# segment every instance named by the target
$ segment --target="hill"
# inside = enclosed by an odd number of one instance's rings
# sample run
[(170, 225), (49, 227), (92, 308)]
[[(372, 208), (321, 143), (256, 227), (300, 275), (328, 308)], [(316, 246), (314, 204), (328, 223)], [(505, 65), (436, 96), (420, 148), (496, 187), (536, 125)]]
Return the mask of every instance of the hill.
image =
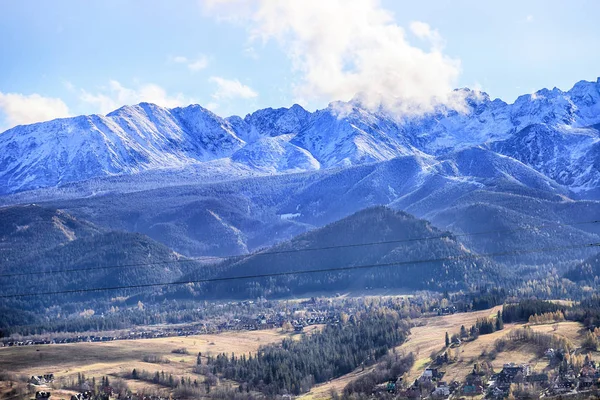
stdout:
[(593, 282), (600, 277), (600, 253), (590, 257), (583, 262), (575, 266), (565, 273), (564, 277), (572, 281), (577, 282)]
[[(440, 290), (466, 288), (478, 284), (497, 282), (502, 275), (488, 259), (468, 257), (473, 254), (448, 232), (438, 230), (426, 221), (415, 218), (405, 213), (382, 207), (374, 207), (363, 210), (324, 227), (306, 233), (264, 251), (253, 254), (238, 261), (226, 262), (216, 277), (222, 278), (234, 276), (302, 271), (383, 264), (387, 266), (376, 268), (362, 268), (339, 271), (281, 276), (262, 279), (241, 280), (203, 286), (208, 293), (227, 293), (231, 296), (254, 296), (259, 295), (284, 296), (315, 292), (332, 292), (350, 289), (399, 288)], [(458, 259), (423, 263), (410, 263), (414, 261), (454, 257)]]
[[(102, 232), (102, 229), (86, 221), (80, 220), (58, 209), (46, 208), (34, 205), (20, 206), (0, 208), (0, 256), (3, 262), (1, 272), (5, 272), (9, 269), (9, 265), (31, 255), (32, 251), (43, 252), (77, 239), (86, 238)], [(33, 251), (32, 244), (36, 245)]]
[[(0, 210), (0, 230), (2, 237), (3, 260), (0, 270), (0, 286), (4, 295), (25, 293), (66, 291), (173, 281), (199, 264), (182, 257), (163, 245), (141, 234), (101, 229), (88, 222), (74, 217), (60, 210), (34, 206), (5, 208)], [(62, 304), (71, 300), (89, 301), (98, 298), (108, 298), (136, 292), (122, 290), (116, 291), (9, 299), (5, 301), (32, 309), (41, 301)]]
[[(365, 208), (382, 205), (431, 221), (435, 226), (459, 234), (466, 234), (498, 230), (509, 231), (495, 235), (476, 235), (463, 237), (469, 248), (479, 252), (496, 252), (516, 249), (574, 245), (598, 241), (599, 224), (564, 225), (600, 219), (600, 202), (573, 199), (562, 186), (522, 163), (484, 148), (470, 148), (444, 156), (442, 161), (427, 157), (408, 156), (377, 163), (303, 173), (241, 179), (221, 182), (192, 183), (123, 193), (115, 189), (126, 187), (132, 177), (112, 178), (101, 183), (107, 191), (77, 198), (91, 189), (90, 182), (72, 185), (74, 198), (56, 199), (45, 190), (0, 198), (7, 204), (24, 202), (33, 200), (47, 207), (62, 209), (81, 220), (86, 220), (106, 229), (142, 233), (186, 256), (223, 256), (244, 254), (277, 244), (312, 229), (334, 222)], [(559, 253), (562, 259), (578, 262), (592, 254), (588, 252)], [(558, 254), (541, 254), (534, 262), (552, 262)]]

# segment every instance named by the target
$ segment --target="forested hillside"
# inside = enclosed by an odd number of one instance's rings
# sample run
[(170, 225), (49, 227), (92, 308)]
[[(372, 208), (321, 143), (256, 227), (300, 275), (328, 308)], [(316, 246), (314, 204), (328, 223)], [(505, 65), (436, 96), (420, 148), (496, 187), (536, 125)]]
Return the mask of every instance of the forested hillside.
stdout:
[(565, 279), (566, 278), (575, 282), (583, 281), (592, 282), (596, 280), (600, 277), (600, 254), (597, 254), (591, 257), (590, 257), (583, 262), (570, 269), (565, 275)]
[[(101, 229), (90, 223), (76, 218), (62, 211), (35, 206), (5, 208), (0, 210), (0, 231), (2, 236), (3, 258), (0, 269), (0, 285), (3, 289), (3, 295), (42, 293), (62, 291), (71, 291), (166, 282), (171, 282), (196, 267), (197, 263), (182, 257), (163, 245), (141, 234)], [(77, 293), (55, 296), (42, 296), (35, 298), (19, 298), (9, 299), (14, 303), (24, 302), (31, 308), (39, 301), (60, 303), (71, 300), (87, 300), (95, 298), (108, 298), (132, 292), (122, 291)], [(32, 243), (41, 243), (41, 246), (32, 246)]]
[[(351, 267), (347, 270), (272, 277), (263, 279), (239, 280), (203, 285), (203, 289), (209, 293), (227, 293), (231, 296), (284, 295), (305, 293), (315, 291), (338, 291), (350, 289), (395, 288), (442, 290), (447, 289), (454, 290), (498, 281), (505, 274), (496, 269), (494, 263), (484, 258), (476, 257), (448, 232), (438, 230), (426, 221), (415, 218), (405, 213), (382, 207), (374, 207), (356, 213), (339, 221), (301, 235), (289, 241), (242, 259), (226, 262), (218, 276), (222, 278), (233, 276), (278, 273), (289, 271), (304, 271)], [(189, 278), (193, 280), (196, 275), (192, 273)], [(424, 262), (441, 258), (445, 260)]]

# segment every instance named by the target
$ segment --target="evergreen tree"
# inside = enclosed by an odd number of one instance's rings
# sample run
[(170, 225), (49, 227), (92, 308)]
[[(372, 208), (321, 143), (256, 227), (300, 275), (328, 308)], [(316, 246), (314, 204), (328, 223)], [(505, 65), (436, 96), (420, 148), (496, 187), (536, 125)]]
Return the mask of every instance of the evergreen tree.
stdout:
[(503, 317), (501, 312), (499, 311), (497, 312), (496, 325), (496, 331), (501, 330), (502, 330), (504, 326), (503, 323)]
[(446, 332), (445, 335), (445, 346), (448, 347), (450, 346), (450, 340), (448, 332)]

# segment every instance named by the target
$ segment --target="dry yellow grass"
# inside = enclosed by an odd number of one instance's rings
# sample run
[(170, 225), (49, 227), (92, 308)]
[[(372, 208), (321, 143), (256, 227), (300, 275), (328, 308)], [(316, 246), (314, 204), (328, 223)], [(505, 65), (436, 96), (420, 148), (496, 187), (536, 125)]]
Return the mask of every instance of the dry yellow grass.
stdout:
[(414, 321), (418, 324), (423, 324), (423, 326), (418, 326), (411, 329), (410, 335), (407, 341), (397, 348), (397, 350), (407, 352), (413, 352), (416, 358), (416, 362), (409, 375), (409, 379), (416, 379), (431, 361), (430, 355), (434, 352), (439, 351), (444, 347), (445, 333), (448, 332), (450, 336), (455, 333), (459, 333), (461, 325), (464, 325), (467, 329), (476, 322), (477, 319), (496, 315), (497, 311), (501, 309), (501, 305), (492, 309), (468, 313), (460, 313), (451, 315), (422, 318)]
[[(229, 332), (221, 334), (134, 340), (128, 340), (100, 343), (81, 343), (0, 348), (0, 369), (17, 373), (24, 373), (30, 375), (50, 372), (61, 373), (66, 371), (83, 372), (90, 369), (101, 370), (120, 364), (131, 365), (142, 360), (144, 355), (154, 354), (163, 356), (171, 360), (171, 364), (176, 364), (182, 360), (186, 363), (195, 362), (195, 356), (198, 352), (215, 355), (222, 352), (239, 354), (244, 353), (255, 353), (259, 346), (272, 343), (278, 342), (289, 335), (277, 330), (264, 330), (258, 331)], [(174, 354), (170, 351), (178, 348), (186, 348), (191, 355)]]
[[(467, 328), (474, 324), (478, 318), (486, 317), (495, 315), (501, 308), (500, 306), (493, 309), (469, 313), (463, 313), (451, 315), (422, 318), (416, 320), (413, 322), (423, 325), (412, 328), (408, 340), (396, 349), (399, 351), (412, 352), (416, 355), (415, 365), (411, 371), (410, 377), (415, 378), (419, 376), (425, 368), (431, 361), (430, 356), (432, 352), (441, 350), (444, 345), (445, 332), (448, 331), (451, 336), (454, 333), (458, 333), (461, 325), (465, 325)], [(304, 397), (308, 399), (324, 399), (329, 398), (332, 389), (340, 393), (348, 383), (370, 370), (366, 369), (363, 373), (360, 368), (351, 373), (323, 384), (317, 385)]]
[[(464, 325), (467, 329), (474, 324), (478, 318), (495, 316), (501, 305), (492, 309), (469, 313), (461, 313), (452, 315), (423, 318), (418, 319), (413, 322), (421, 325), (413, 328), (407, 341), (397, 348), (397, 351), (410, 352), (415, 353), (416, 361), (408, 376), (409, 380), (415, 380), (431, 362), (431, 354), (443, 350), (445, 333), (451, 335), (460, 331), (460, 326)], [(445, 381), (464, 381), (465, 377), (472, 371), (474, 363), (481, 362), (484, 358), (480, 356), (484, 350), (488, 352), (493, 349), (496, 340), (503, 337), (509, 333), (511, 329), (524, 326), (526, 324), (506, 324), (504, 330), (487, 335), (482, 335), (476, 341), (464, 342), (461, 346), (452, 349), (458, 357), (458, 361), (445, 368)], [(538, 357), (528, 345), (523, 345), (508, 351), (499, 353), (491, 363), (495, 370), (500, 370), (505, 363), (513, 362), (518, 363), (528, 363), (536, 370), (544, 370), (548, 365), (547, 360)], [(562, 322), (557, 324), (536, 325), (531, 327), (536, 331), (564, 336), (573, 342), (576, 346), (580, 344), (584, 333), (582, 325), (575, 322)], [(370, 370), (363, 372), (359, 369), (349, 374), (320, 385), (314, 387), (304, 398), (311, 399), (329, 399), (332, 388), (340, 393), (348, 383)]]
[[(522, 327), (527, 324), (506, 324), (504, 330), (496, 332), (492, 334), (480, 336), (477, 340), (471, 342), (467, 342), (458, 348), (458, 353), (459, 361), (446, 369), (446, 374), (445, 379), (450, 381), (455, 380), (462, 381), (472, 369), (474, 363), (483, 360), (481, 356), (483, 351), (489, 352), (494, 348), (494, 344), (496, 340), (509, 334), (511, 329)], [(503, 364), (511, 362), (518, 363), (527, 363), (535, 370), (540, 371), (545, 370), (548, 366), (548, 362), (545, 358), (541, 358), (535, 353), (530, 345), (524, 344), (508, 351), (500, 352), (495, 359), (491, 361), (493, 368), (497, 371), (502, 369)], [(584, 333), (584, 329), (581, 323), (566, 321), (565, 322), (536, 325), (530, 327), (535, 331), (562, 336), (570, 340), (577, 348), (581, 343)]]
[[(0, 348), (0, 370), (28, 376), (53, 373), (58, 381), (62, 378), (75, 379), (78, 373), (84, 373), (88, 378), (94, 377), (98, 380), (102, 376), (109, 375), (118, 376), (130, 372), (134, 368), (151, 372), (162, 371), (181, 377), (201, 380), (201, 376), (191, 373), (196, 363), (196, 355), (200, 352), (204, 355), (215, 355), (219, 353), (255, 354), (260, 346), (280, 342), (287, 337), (298, 338), (302, 335), (284, 332), (279, 329), (271, 330), (230, 332), (220, 334), (133, 340), (96, 343), (81, 343)], [(133, 391), (149, 388), (164, 390), (159, 387), (142, 381), (128, 380), (128, 384)], [(153, 354), (167, 359), (171, 362), (158, 364), (143, 362), (143, 356)], [(69, 392), (55, 391), (57, 398), (70, 398)], [(319, 330), (321, 326), (312, 326), (305, 329), (306, 334), (310, 334)], [(190, 354), (174, 354), (171, 350), (186, 348)]]
[[(577, 322), (566, 321), (556, 324), (551, 323), (547, 324), (535, 325), (531, 325), (531, 328), (535, 331), (546, 333), (551, 333), (563, 336), (572, 341), (576, 346), (580, 345), (585, 334), (585, 328), (581, 324)], [(558, 329), (554, 330), (555, 324)]]
[(358, 369), (350, 373), (338, 378), (334, 379), (329, 382), (318, 385), (312, 388), (310, 392), (300, 397), (307, 400), (313, 399), (315, 400), (322, 399), (328, 399), (332, 396), (330, 394), (333, 389), (338, 393), (342, 393), (346, 385), (352, 381), (369, 372), (374, 368), (372, 367), (370, 368), (365, 368), (365, 370)]

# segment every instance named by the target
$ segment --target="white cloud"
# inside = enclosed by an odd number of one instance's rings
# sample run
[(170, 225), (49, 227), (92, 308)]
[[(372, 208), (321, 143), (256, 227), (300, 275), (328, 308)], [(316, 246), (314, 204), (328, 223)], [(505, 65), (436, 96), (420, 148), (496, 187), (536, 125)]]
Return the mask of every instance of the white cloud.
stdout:
[(525, 20), (527, 21), (525, 22), (533, 22), (534, 18), (533, 15), (527, 15)]
[(187, 64), (188, 68), (192, 71), (198, 71), (203, 69), (207, 67), (208, 65), (208, 60), (206, 57), (202, 56), (196, 60), (191, 62)]
[(422, 22), (411, 23), (411, 30), (415, 36), (430, 41), (432, 48), (426, 51), (410, 44), (405, 35), (405, 30), (396, 24), (392, 13), (382, 8), (377, 0), (315, 0), (293, 1), (255, 0), (205, 0), (205, 9), (219, 18), (228, 12), (233, 12), (231, 20), (247, 23), (252, 41), (277, 41), (292, 63), (294, 70), (300, 77), (293, 86), (296, 97), (308, 100), (349, 100), (359, 92), (364, 103), (375, 107), (382, 104), (402, 113), (429, 111), (438, 104), (443, 103), (459, 108), (460, 104), (451, 93), (460, 74), (460, 61), (449, 57), (442, 52), (443, 41), (438, 32)]
[(203, 107), (205, 108), (213, 112), (214, 112), (219, 108), (219, 104), (218, 104), (214, 102), (209, 102)]
[(256, 50), (253, 46), (247, 46), (243, 51), (243, 55), (252, 59), (257, 60), (259, 59), (259, 56)]
[(114, 110), (126, 104), (130, 105), (142, 102), (147, 102), (166, 107), (176, 107), (193, 103), (193, 100), (187, 98), (182, 94), (168, 95), (166, 91), (161, 86), (151, 83), (141, 85), (135, 89), (126, 87), (116, 80), (110, 80), (108, 87), (103, 88), (97, 93), (91, 93), (82, 89), (79, 96), (81, 101), (93, 105), (96, 111), (104, 114)]
[(196, 59), (192, 60), (184, 56), (178, 56), (170, 57), (170, 60), (174, 63), (187, 65), (189, 70), (195, 72), (204, 69), (208, 66), (208, 59), (205, 55), (201, 55)]
[(173, 62), (178, 63), (187, 63), (188, 61), (187, 57), (181, 56), (174, 56), (172, 59)]
[(424, 22), (420, 21), (412, 21), (409, 27), (412, 33), (416, 36), (421, 39), (428, 40), (431, 44), (434, 49), (441, 51), (444, 45), (444, 41), (443, 39), (437, 30), (431, 29), (430, 25)]
[(217, 84), (217, 90), (213, 93), (212, 97), (216, 99), (228, 99), (239, 98), (246, 99), (258, 97), (258, 93), (248, 86), (243, 84), (237, 79), (233, 80), (226, 79), (221, 77), (214, 76), (209, 79), (210, 82)]
[(5, 116), (6, 121), (9, 126), (39, 122), (64, 117), (70, 116), (68, 107), (61, 99), (42, 96), (36, 93), (28, 95), (17, 93), (4, 93), (0, 92), (0, 110)]

